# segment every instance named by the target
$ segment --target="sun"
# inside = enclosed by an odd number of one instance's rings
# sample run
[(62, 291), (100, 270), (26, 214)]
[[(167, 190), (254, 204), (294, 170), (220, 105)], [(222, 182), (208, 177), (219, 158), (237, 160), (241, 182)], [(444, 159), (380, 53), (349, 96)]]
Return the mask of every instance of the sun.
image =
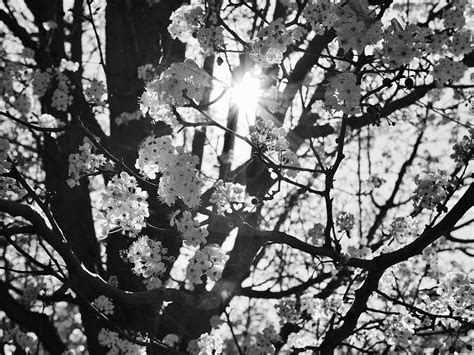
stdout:
[(260, 94), (260, 80), (249, 72), (247, 72), (238, 83), (234, 84), (231, 89), (231, 104), (236, 105), (239, 109), (240, 114), (251, 115), (255, 115)]

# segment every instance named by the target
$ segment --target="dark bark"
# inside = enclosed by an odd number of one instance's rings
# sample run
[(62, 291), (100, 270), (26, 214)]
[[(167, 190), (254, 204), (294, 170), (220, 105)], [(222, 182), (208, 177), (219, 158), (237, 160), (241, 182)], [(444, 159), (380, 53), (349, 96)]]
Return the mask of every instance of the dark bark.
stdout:
[[(46, 186), (51, 195), (50, 206), (54, 217), (66, 238), (70, 247), (87, 268), (95, 273), (101, 271), (99, 246), (95, 234), (88, 183), (83, 181), (80, 186), (71, 189), (66, 183), (68, 175), (68, 156), (77, 151), (78, 146), (82, 144), (84, 135), (80, 129), (76, 126), (56, 138), (46, 133), (44, 137), (44, 146), (39, 150), (46, 176)], [(64, 12), (61, 1), (26, 1), (27, 5), (34, 16), (34, 21), (39, 30), (39, 42), (35, 57), (39, 65), (40, 69), (44, 70), (52, 65), (58, 66), (61, 58), (65, 58), (65, 25), (63, 20)], [(69, 109), (74, 122), (80, 117), (91, 126), (97, 125), (94, 116), (83, 95), (80, 72), (70, 76), (76, 87), (72, 93), (74, 98), (73, 104)], [(81, 304), (79, 308), (81, 312), (89, 349), (94, 354), (104, 353), (97, 340), (97, 335), (101, 325), (88, 308)], [(82, 61), (82, 1), (76, 0), (74, 4), (75, 15), (70, 39), (71, 47), (71, 58), (78, 61)], [(65, 121), (65, 114), (57, 111), (50, 105), (51, 92), (41, 100), (43, 112), (50, 113), (59, 119)], [(44, 30), (42, 23), (50, 20), (56, 21), (58, 27), (50, 32)], [(86, 287), (83, 292), (86, 297), (91, 298), (95, 292)]]
[[(180, 5), (180, 1), (162, 1), (150, 7), (145, 0), (128, 1), (122, 0), (108, 0), (106, 10), (106, 71), (109, 100), (111, 135), (110, 140), (115, 155), (130, 167), (134, 167), (139, 144), (148, 136), (153, 134), (162, 135), (170, 131), (164, 126), (154, 127), (145, 119), (120, 126), (115, 123), (115, 118), (124, 112), (135, 112), (138, 108), (138, 101), (144, 88), (144, 82), (137, 78), (137, 67), (148, 63), (159, 64), (161, 70), (173, 62), (184, 60), (184, 45), (171, 39), (167, 31), (170, 14)], [(130, 245), (130, 239), (116, 232), (107, 239), (107, 274), (117, 276), (120, 288), (130, 291), (141, 291), (145, 289), (142, 279), (133, 274), (129, 263), (124, 261), (120, 253)], [(161, 323), (155, 306), (122, 307), (123, 318), (118, 322), (123, 322), (130, 329), (144, 330), (156, 332)], [(148, 191), (150, 212), (149, 223), (160, 228), (169, 228), (170, 208), (158, 201), (156, 188), (141, 186)], [(175, 232), (159, 233), (150, 227), (141, 231), (152, 238), (161, 240), (169, 255), (178, 255), (181, 242)]]
[(57, 330), (54, 326), (52, 320), (47, 315), (31, 311), (17, 302), (10, 294), (6, 283), (0, 281), (0, 309), (5, 312), (10, 319), (24, 329), (34, 332), (38, 337), (39, 341), (45, 349), (51, 354), (60, 354), (66, 350), (66, 347), (58, 335)]
[(440, 222), (433, 227), (428, 227), (416, 240), (404, 247), (388, 254), (383, 254), (372, 260), (375, 265), (377, 267), (369, 272), (363, 284), (355, 293), (355, 298), (351, 307), (344, 317), (342, 325), (338, 328), (328, 331), (325, 338), (321, 344), (320, 349), (322, 354), (332, 354), (337, 346), (345, 339), (351, 335), (356, 326), (361, 314), (367, 309), (367, 302), (370, 296), (378, 287), (378, 283), (385, 270), (391, 266), (406, 260), (418, 254), (421, 254), (424, 249), (454, 227), (459, 220), (474, 206), (474, 185), (470, 185), (467, 190), (455, 205)]

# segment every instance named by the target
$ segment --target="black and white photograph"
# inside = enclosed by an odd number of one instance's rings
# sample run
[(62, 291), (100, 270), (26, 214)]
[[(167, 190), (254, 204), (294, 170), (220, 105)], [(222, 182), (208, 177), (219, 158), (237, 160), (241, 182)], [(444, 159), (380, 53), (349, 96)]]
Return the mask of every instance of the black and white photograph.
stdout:
[(468, 0), (0, 0), (0, 355), (362, 355), (474, 355), (474, 2)]

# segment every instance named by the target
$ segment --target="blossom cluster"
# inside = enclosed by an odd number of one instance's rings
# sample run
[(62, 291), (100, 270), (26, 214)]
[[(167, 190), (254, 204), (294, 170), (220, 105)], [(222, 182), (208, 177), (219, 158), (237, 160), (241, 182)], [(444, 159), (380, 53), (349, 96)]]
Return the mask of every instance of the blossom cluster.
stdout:
[(241, 204), (245, 203), (245, 189), (242, 185), (234, 183), (225, 183), (219, 179), (215, 185), (215, 189), (209, 201), (215, 204), (217, 210), (217, 214), (221, 215), (225, 215), (226, 212), (231, 212), (232, 208), (237, 204)]
[(51, 106), (55, 108), (56, 110), (66, 112), (68, 108), (73, 102), (73, 97), (70, 93), (70, 89), (73, 89), (71, 82), (65, 74), (61, 72), (57, 71), (56, 75), (57, 77), (57, 86), (53, 93), (52, 97)]
[(454, 153), (450, 157), (457, 163), (456, 166), (459, 167), (467, 165), (470, 160), (474, 159), (474, 128), (469, 128), (469, 135), (464, 135), (459, 143), (455, 144), (453, 147)]
[(130, 262), (134, 264), (133, 271), (135, 274), (140, 275), (146, 278), (151, 277), (160, 277), (166, 270), (166, 266), (163, 261), (174, 261), (174, 257), (167, 257), (164, 255), (168, 252), (167, 248), (164, 248), (161, 242), (150, 239), (148, 236), (142, 236), (132, 243), (132, 244), (128, 250), (127, 255)]
[(218, 2), (208, 3), (208, 12), (205, 17), (205, 25), (199, 28), (196, 33), (196, 37), (203, 51), (205, 56), (212, 55), (217, 48), (224, 48), (225, 44), (224, 42), (223, 29), (219, 24), (218, 14), (220, 10), (220, 6)]
[(412, 316), (408, 314), (402, 315), (394, 315), (390, 316), (387, 320), (387, 328), (386, 333), (389, 343), (396, 345), (403, 346), (408, 346), (413, 338), (415, 333), (415, 323), (416, 319)]
[(281, 341), (280, 335), (278, 334), (273, 326), (269, 326), (265, 328), (264, 327), (263, 331), (259, 332), (255, 335), (255, 339), (254, 343), (248, 345), (245, 354), (248, 355), (258, 355), (275, 354), (275, 347), (273, 344)]
[(93, 79), (88, 87), (86, 87), (84, 91), (90, 102), (95, 105), (103, 105), (104, 103), (104, 97), (107, 92), (105, 86), (103, 82), (96, 79)]
[(7, 162), (8, 152), (10, 148), (10, 144), (8, 140), (4, 138), (0, 138), (0, 174), (4, 173), (10, 168), (11, 164)]
[(131, 237), (135, 237), (145, 225), (145, 220), (149, 215), (147, 199), (149, 194), (137, 185), (136, 179), (124, 171), (118, 176), (114, 176), (107, 185), (99, 201), (101, 207), (96, 216), (99, 224), (101, 237), (105, 238), (109, 233), (118, 231), (129, 232)]
[(196, 33), (196, 37), (200, 45), (203, 50), (205, 55), (209, 55), (213, 54), (216, 48), (223, 48), (224, 44), (223, 28), (219, 26), (213, 25), (208, 26), (200, 28)]
[[(209, 233), (205, 227), (200, 227), (198, 221), (193, 219), (193, 217), (190, 211), (184, 211), (181, 218), (175, 219), (174, 216), (171, 218), (170, 225), (173, 226), (176, 224), (178, 231), (180, 232), (185, 244), (188, 246), (195, 247), (199, 246), (201, 244), (206, 244), (206, 239)], [(181, 213), (179, 209), (175, 214)]]
[(144, 93), (141, 98), (140, 105), (140, 109), (143, 116), (148, 114), (154, 122), (163, 122), (167, 124), (174, 129), (179, 127), (179, 122), (176, 118), (174, 114), (170, 105), (160, 101), (159, 95), (156, 94), (149, 91)]
[[(417, 308), (432, 315), (432, 316), (424, 320), (428, 325), (440, 325), (445, 328), (458, 329), (462, 324), (459, 320), (461, 319), (466, 322), (472, 322), (474, 319), (474, 312), (472, 309), (474, 302), (474, 279), (463, 273), (459, 272), (450, 272), (443, 276), (436, 289), (438, 296), (432, 294), (428, 295), (422, 295), (416, 305)], [(398, 340), (398, 344), (407, 345), (410, 338), (409, 332), (412, 328), (412, 322), (405, 322), (405, 332), (408, 333), (393, 340)], [(414, 320), (410, 317), (410, 321)], [(437, 298), (433, 300), (433, 297)]]
[(192, 60), (188, 59), (181, 63), (173, 63), (171, 66), (161, 73), (160, 77), (147, 84), (146, 89), (141, 98), (142, 107), (149, 110), (151, 115), (155, 112), (162, 110), (162, 104), (173, 106), (182, 106), (186, 104), (191, 100), (199, 102), (203, 99), (204, 91), (212, 85), (211, 77)]
[(1, 343), (7, 343), (12, 341), (16, 344), (21, 348), (25, 350), (29, 349), (32, 353), (35, 343), (35, 339), (30, 335), (24, 332), (17, 326), (7, 329), (3, 329), (3, 334), (0, 338)]
[(113, 167), (113, 163), (108, 160), (101, 154), (92, 153), (93, 146), (88, 141), (79, 147), (79, 152), (71, 154), (69, 156), (68, 178), (67, 183), (71, 188), (80, 184), (80, 178), (93, 174), (100, 170), (111, 170)]
[[(298, 167), (300, 166), (297, 155), (289, 149), (289, 144), (286, 138), (287, 133), (284, 128), (276, 128), (271, 120), (264, 119), (260, 117), (256, 119), (255, 125), (249, 126), (249, 133), (251, 142), (263, 153), (269, 154), (270, 158), (275, 159), (278, 163), (287, 167)], [(291, 168), (283, 169), (283, 173), (290, 177), (294, 177), (297, 175), (297, 171), (291, 169)]]
[(170, 137), (159, 137), (149, 136), (141, 145), (138, 158), (135, 165), (145, 177), (155, 179), (157, 173), (163, 174), (161, 175), (158, 193), (166, 204), (171, 205), (175, 202), (177, 198), (181, 198), (186, 205), (191, 208), (197, 207), (200, 202), (199, 192), (201, 183), (197, 175), (197, 171), (195, 167), (199, 160), (197, 156), (192, 156), (188, 153), (185, 153), (182, 147), (176, 147), (173, 145)]
[(461, 317), (471, 321), (474, 319), (474, 312), (472, 308), (474, 301), (474, 279), (463, 273), (457, 272), (452, 272), (445, 275), (439, 283), (437, 291), (440, 296), (441, 303), (450, 308), (455, 316)]
[(289, 323), (296, 323), (300, 318), (300, 314), (296, 307), (297, 307), (296, 297), (288, 297), (280, 300), (278, 304), (275, 306), (280, 320), (280, 324)]
[(441, 58), (438, 62), (434, 67), (432, 72), (433, 78), (438, 86), (441, 87), (445, 83), (449, 81), (455, 82), (460, 80), (464, 75), (465, 70), (466, 71), (467, 67), (461, 62), (456, 62), (447, 58)]
[(191, 259), (187, 267), (187, 277), (192, 284), (202, 284), (202, 276), (206, 275), (211, 281), (217, 281), (221, 278), (223, 269), (225, 264), (229, 258), (220, 248), (212, 246), (207, 246), (202, 249), (197, 251), (195, 255)]
[(314, 297), (314, 295), (310, 294), (305, 294), (300, 297), (301, 310), (303, 312), (305, 312), (310, 315), (316, 314), (323, 306), (323, 300), (319, 298)]
[(38, 97), (42, 97), (45, 94), (49, 87), (50, 83), (52, 79), (52, 69), (48, 68), (46, 71), (42, 71), (39, 69), (35, 70), (33, 74), (33, 78), (32, 83), (33, 91)]
[(100, 295), (100, 296), (93, 300), (92, 304), (101, 312), (105, 314), (106, 315), (112, 315), (114, 312), (114, 305), (111, 299), (106, 296), (102, 295)]
[(334, 7), (330, 0), (312, 0), (304, 9), (302, 15), (315, 33), (321, 36), (327, 28), (332, 28), (338, 18), (334, 11)]
[(222, 354), (223, 350), (223, 340), (217, 335), (212, 335), (208, 333), (203, 333), (198, 339), (194, 339), (189, 342), (187, 349), (188, 353), (192, 355), (205, 355), (216, 354), (214, 355)]
[(204, 18), (205, 12), (204, 6), (200, 4), (195, 3), (188, 5), (183, 5), (173, 12), (170, 17), (170, 24), (168, 27), (168, 31), (173, 39), (178, 38), (181, 42), (186, 43), (192, 38), (194, 33), (200, 28)]
[(472, 35), (469, 30), (464, 30), (462, 31), (457, 31), (453, 33), (451, 40), (447, 42), (449, 50), (453, 55), (458, 56), (471, 52)]
[(115, 121), (117, 125), (127, 124), (130, 122), (140, 120), (138, 119), (142, 118), (142, 112), (139, 110), (132, 112), (124, 112), (120, 114), (120, 115), (116, 117)]
[(467, 8), (469, 4), (469, 0), (459, 0), (455, 2), (450, 8), (443, 12), (444, 28), (458, 29), (464, 26), (466, 21), (466, 16), (465, 18), (464, 13)]
[(161, 137), (148, 136), (141, 144), (135, 166), (140, 171), (142, 175), (150, 179), (155, 179), (157, 173), (160, 173), (163, 169), (162, 165), (167, 165), (171, 164), (175, 153), (175, 148), (170, 137), (167, 136)]
[(342, 303), (342, 299), (338, 296), (334, 294), (323, 300), (322, 313), (323, 311), (326, 315), (334, 313), (341, 307)]
[(416, 305), (416, 307), (432, 315), (427, 321), (432, 325), (437, 324), (445, 328), (457, 329), (463, 324), (458, 320), (462, 319), (465, 322), (472, 322), (474, 319), (474, 312), (472, 308), (474, 303), (474, 279), (463, 273), (457, 272), (450, 272), (443, 276), (437, 287), (438, 298), (432, 294), (428, 295), (422, 295)]
[(300, 322), (303, 319), (305, 324), (309, 318), (318, 321), (329, 320), (332, 316), (342, 305), (342, 298), (339, 296), (331, 296), (323, 300), (323, 299), (317, 297), (313, 294), (308, 294), (303, 295), (297, 299), (295, 296), (281, 299), (275, 307), (280, 318), (280, 325), (284, 325), (286, 323), (291, 323), (295, 324)]
[(80, 64), (77, 62), (75, 62), (62, 58), (60, 62), (59, 70), (62, 72), (67, 71), (72, 72), (76, 72), (79, 70)]
[(397, 65), (403, 65), (409, 63), (414, 58), (421, 55), (426, 46), (426, 29), (423, 29), (416, 25), (410, 24), (403, 29), (396, 19), (392, 19), (392, 23), (385, 31), (383, 36), (384, 38), (384, 55), (391, 60)]
[(0, 50), (0, 65), (1, 70), (0, 71), (0, 93), (2, 97), (9, 97), (15, 94), (15, 92), (13, 88), (15, 80), (18, 74), (19, 70), (19, 65), (16, 63), (8, 61), (3, 61), (3, 56), (5, 53), (1, 47)]
[[(63, 58), (61, 61), (60, 66), (55, 68), (51, 67), (44, 70), (36, 69), (30, 76), (31, 87), (34, 94), (40, 98), (44, 96), (49, 89), (55, 84), (51, 100), (51, 106), (59, 111), (66, 112), (68, 108), (72, 103), (73, 99), (71, 92), (75, 87), (65, 72), (73, 72), (77, 71), (79, 67), (79, 63), (69, 61)], [(13, 104), (16, 109), (21, 113), (26, 114), (31, 108), (31, 104), (30, 99), (23, 93), (16, 96), (15, 102)], [(7, 82), (3, 84), (4, 90), (8, 90), (10, 85), (9, 80), (13, 78), (11, 75), (6, 78)], [(15, 93), (11, 90), (10, 95)]]
[(21, 114), (24, 115), (26, 114), (30, 111), (31, 107), (31, 102), (27, 95), (22, 93), (16, 95), (15, 100), (13, 104), (14, 108)]
[(170, 347), (174, 347), (179, 341), (179, 336), (171, 333), (171, 334), (166, 335), (163, 339), (162, 342)]
[[(15, 196), (15, 198), (19, 198), (23, 196), (27, 193), (19, 184), (14, 178), (8, 177), (0, 176), (0, 197), (3, 198), (10, 198)], [(0, 170), (1, 168), (1, 163), (0, 165)]]
[(99, 344), (105, 347), (110, 349), (107, 354), (113, 355), (114, 354), (133, 355), (146, 354), (146, 351), (144, 347), (126, 340), (119, 337), (118, 333), (102, 328), (98, 335)]
[(283, 169), (283, 173), (287, 176), (291, 178), (295, 178), (297, 176), (298, 172), (297, 170), (293, 170), (292, 168), (299, 168), (300, 166), (298, 157), (294, 152), (289, 149), (287, 149), (280, 154), (279, 154), (278, 158), (281, 165), (283, 166), (290, 167), (288, 168)]
[(200, 191), (201, 183), (198, 177), (195, 167), (198, 162), (198, 156), (192, 156), (188, 153), (184, 153), (182, 148), (178, 147), (172, 161), (175, 165), (168, 165), (161, 178), (158, 193), (166, 204), (171, 205), (175, 202), (177, 198), (181, 198), (186, 205), (191, 208), (197, 207), (200, 203)]
[[(12, 194), (19, 194), (21, 189), (13, 178), (9, 177), (0, 176), (0, 197), (5, 198)], [(0, 174), (4, 174), (10, 169), (11, 165), (7, 160), (8, 156), (8, 152), (10, 148), (10, 144), (8, 140), (4, 138), (0, 138)]]
[(351, 73), (341, 73), (330, 78), (325, 94), (325, 102), (327, 106), (333, 109), (342, 111), (347, 114), (354, 115), (359, 109), (359, 101), (361, 97), (361, 91), (360, 87), (357, 83), (357, 79), (355, 75)]
[(392, 237), (396, 239), (400, 243), (402, 244), (412, 239), (417, 236), (418, 230), (417, 222), (414, 218), (410, 217), (396, 217), (392, 222), (390, 226), (391, 228), (391, 233)]
[(257, 118), (255, 125), (250, 126), (249, 130), (250, 138), (253, 144), (257, 146), (257, 148), (264, 152), (269, 151), (276, 151), (278, 152), (286, 150), (288, 148), (289, 144), (286, 138), (287, 133), (285, 129), (281, 127), (279, 128), (275, 127), (271, 120), (266, 120), (261, 118)]
[(160, 278), (156, 277), (149, 277), (151, 278), (144, 279), (143, 282), (144, 283), (147, 290), (158, 289), (163, 287), (163, 283)]
[(349, 232), (353, 228), (355, 221), (354, 217), (351, 213), (347, 212), (339, 212), (336, 218), (336, 224), (339, 228), (340, 231), (344, 231)]
[(386, 180), (377, 175), (371, 175), (367, 182), (366, 183), (367, 188), (370, 190), (372, 190), (380, 188), (386, 181)]
[(218, 26), (218, 10), (209, 3), (209, 13), (207, 13), (201, 4), (192, 4), (190, 5), (183, 5), (174, 12), (170, 18), (171, 22), (168, 27), (168, 31), (173, 38), (178, 38), (184, 43), (189, 42), (192, 38), (196, 38), (205, 56), (210, 55), (214, 53), (214, 48), (224, 47), (223, 27)]
[(431, 210), (444, 201), (447, 196), (446, 188), (449, 186), (449, 178), (445, 171), (439, 170), (436, 172), (426, 172), (419, 174), (415, 177), (415, 182), (417, 186), (414, 193), (413, 203), (416, 211), (419, 211), (425, 208)]
[(358, 258), (364, 258), (366, 259), (372, 257), (372, 253), (371, 249), (367, 247), (360, 244), (356, 245), (351, 245), (347, 247), (346, 252), (341, 254), (338, 261), (341, 265), (347, 263), (347, 262), (351, 257)]
[(58, 122), (54, 116), (44, 113), (46, 114), (42, 114), (39, 116), (36, 124), (40, 126), (40, 127), (49, 128), (55, 128), (59, 127)]
[(351, 49), (356, 51), (362, 53), (367, 45), (374, 44), (382, 39), (382, 25), (380, 21), (376, 21), (374, 12), (369, 10), (366, 3), (357, 0), (357, 6), (354, 1), (342, 2), (334, 6), (333, 12), (337, 20), (331, 19), (334, 24), (334, 28), (336, 32), (339, 45), (346, 52)]
[(292, 38), (291, 33), (285, 26), (282, 19), (280, 18), (269, 24), (258, 32), (257, 39), (252, 44), (249, 55), (255, 62), (263, 67), (265, 67), (280, 63), (283, 59), (283, 55), (286, 51), (288, 45), (292, 44)]

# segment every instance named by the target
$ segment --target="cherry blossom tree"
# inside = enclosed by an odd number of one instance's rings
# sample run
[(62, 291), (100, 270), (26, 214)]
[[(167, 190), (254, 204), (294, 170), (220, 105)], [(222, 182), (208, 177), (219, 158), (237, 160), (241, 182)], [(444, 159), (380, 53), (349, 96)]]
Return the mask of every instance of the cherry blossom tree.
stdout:
[(192, 0), (188, 2), (168, 0), (4, 0), (0, 6), (1, 51), (0, 64), (0, 347), (2, 353), (73, 354), (236, 354), (457, 353), (472, 351), (474, 313), (473, 238), (473, 84), (472, 7), (467, 0)]

